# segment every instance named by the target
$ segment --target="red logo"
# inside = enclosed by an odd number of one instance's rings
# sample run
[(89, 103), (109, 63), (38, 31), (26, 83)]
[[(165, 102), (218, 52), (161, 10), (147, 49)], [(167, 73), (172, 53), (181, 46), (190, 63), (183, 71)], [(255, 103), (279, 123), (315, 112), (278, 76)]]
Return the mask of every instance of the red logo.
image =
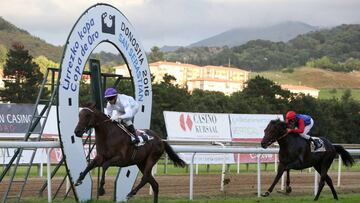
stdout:
[(185, 131), (187, 131), (187, 128), (190, 132), (191, 131), (193, 124), (193, 123), (189, 115), (186, 116), (186, 120), (185, 117), (185, 116), (186, 115), (182, 114), (180, 116), (179, 122), (180, 120), (180, 127)]

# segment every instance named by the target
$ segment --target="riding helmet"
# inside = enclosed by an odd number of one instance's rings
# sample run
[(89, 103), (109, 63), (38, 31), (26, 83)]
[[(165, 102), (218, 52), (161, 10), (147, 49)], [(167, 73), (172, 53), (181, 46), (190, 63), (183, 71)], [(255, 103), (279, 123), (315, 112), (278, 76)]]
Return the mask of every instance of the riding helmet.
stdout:
[(116, 89), (111, 87), (109, 89), (108, 87), (105, 91), (105, 96), (103, 97), (107, 98), (116, 96), (118, 93)]
[(296, 115), (296, 112), (294, 111), (288, 111), (286, 114), (286, 122), (289, 120), (295, 119)]

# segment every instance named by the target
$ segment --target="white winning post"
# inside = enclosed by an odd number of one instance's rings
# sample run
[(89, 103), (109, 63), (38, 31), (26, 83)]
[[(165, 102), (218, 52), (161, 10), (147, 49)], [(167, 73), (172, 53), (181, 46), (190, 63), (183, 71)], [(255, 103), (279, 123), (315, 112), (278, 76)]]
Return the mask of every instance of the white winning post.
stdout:
[[(73, 131), (78, 121), (80, 80), (87, 60), (91, 53), (100, 43), (108, 42), (116, 47), (125, 59), (132, 76), (135, 90), (135, 99), (140, 105), (140, 109), (135, 118), (134, 123), (137, 128), (146, 129), (150, 127), (152, 99), (151, 78), (145, 51), (140, 42), (139, 37), (128, 20), (119, 10), (112, 6), (107, 4), (96, 4), (88, 9), (82, 14), (73, 27), (69, 35), (66, 43), (60, 68), (58, 100), (58, 125), (61, 143), (71, 184), (73, 184), (78, 178), (80, 173), (85, 169), (87, 164), (83, 149), (82, 139), (75, 136)], [(117, 176), (116, 201), (125, 201), (124, 197), (131, 190), (137, 175), (138, 171), (137, 167), (133, 167), (122, 168)], [(87, 174), (81, 185), (75, 187), (77, 197), (79, 201), (87, 201), (91, 199), (92, 180), (89, 174)]]

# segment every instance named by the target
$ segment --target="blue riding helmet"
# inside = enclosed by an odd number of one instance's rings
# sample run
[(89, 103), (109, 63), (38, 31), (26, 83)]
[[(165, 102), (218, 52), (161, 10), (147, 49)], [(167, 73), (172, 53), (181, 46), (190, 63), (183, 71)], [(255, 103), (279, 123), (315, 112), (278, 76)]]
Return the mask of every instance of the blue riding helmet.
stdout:
[(104, 97), (107, 98), (116, 96), (118, 93), (116, 89), (111, 87), (109, 89), (108, 87), (105, 91), (105, 93)]

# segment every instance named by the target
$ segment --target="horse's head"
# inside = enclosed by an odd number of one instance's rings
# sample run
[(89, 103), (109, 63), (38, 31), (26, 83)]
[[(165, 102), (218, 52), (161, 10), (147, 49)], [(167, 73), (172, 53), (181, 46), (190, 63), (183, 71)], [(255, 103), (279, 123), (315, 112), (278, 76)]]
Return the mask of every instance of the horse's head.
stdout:
[(286, 123), (278, 119), (274, 120), (272, 120), (267, 126), (264, 131), (264, 136), (261, 142), (261, 146), (264, 148), (266, 148), (286, 134), (287, 130), (286, 130), (287, 128)]
[(83, 133), (84, 133), (91, 128), (95, 127), (97, 124), (97, 122), (96, 109), (92, 107), (84, 107), (79, 113), (79, 121), (74, 131), (75, 135), (78, 137), (82, 137)]

